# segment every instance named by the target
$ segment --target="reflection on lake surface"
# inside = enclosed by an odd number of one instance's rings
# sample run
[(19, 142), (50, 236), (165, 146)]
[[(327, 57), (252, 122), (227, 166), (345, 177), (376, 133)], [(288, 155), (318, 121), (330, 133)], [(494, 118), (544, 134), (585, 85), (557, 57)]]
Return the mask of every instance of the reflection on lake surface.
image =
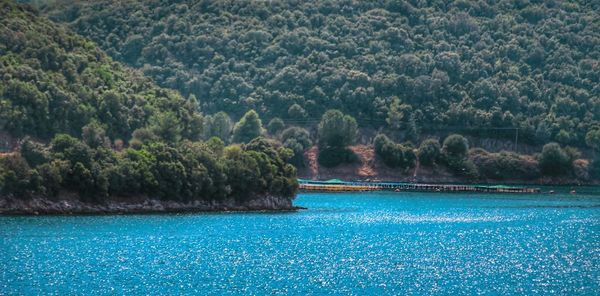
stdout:
[(310, 209), (294, 213), (256, 213), (111, 216), (37, 217), (0, 217), (0, 294), (130, 294), (239, 294), (352, 294), (356, 295), (445, 294), (600, 295), (600, 195), (496, 195), (397, 193), (355, 194), (302, 194), (295, 203)]

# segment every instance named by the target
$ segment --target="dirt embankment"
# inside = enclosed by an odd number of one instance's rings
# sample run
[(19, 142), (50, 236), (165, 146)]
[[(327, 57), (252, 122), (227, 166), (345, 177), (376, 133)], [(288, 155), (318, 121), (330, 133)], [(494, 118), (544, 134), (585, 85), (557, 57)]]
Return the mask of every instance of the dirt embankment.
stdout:
[(369, 145), (356, 145), (349, 148), (359, 157), (359, 163), (341, 165), (334, 168), (326, 168), (318, 164), (318, 148), (315, 146), (308, 150), (305, 155), (307, 166), (298, 170), (298, 174), (299, 178), (314, 180), (342, 179), (349, 181), (379, 181), (402, 182), (425, 183), (451, 183), (508, 184), (564, 185), (583, 184), (577, 179), (565, 177), (548, 177), (532, 180), (524, 180), (507, 178), (503, 180), (474, 179), (453, 176), (444, 166), (428, 167), (420, 166), (418, 162), (414, 168), (410, 169), (399, 169), (387, 167), (375, 154), (373, 147)]

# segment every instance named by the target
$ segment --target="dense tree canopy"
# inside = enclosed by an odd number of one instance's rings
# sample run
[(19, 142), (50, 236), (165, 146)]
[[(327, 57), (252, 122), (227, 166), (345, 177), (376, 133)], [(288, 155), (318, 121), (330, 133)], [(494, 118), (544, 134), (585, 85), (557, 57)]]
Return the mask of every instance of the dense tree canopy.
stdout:
[[(327, 109), (338, 109), (357, 118), (360, 125), (387, 126), (405, 126), (412, 136), (426, 130), (454, 127), (482, 130), (489, 136), (512, 136), (515, 132), (499, 132), (491, 128), (519, 128), (522, 141), (539, 144), (555, 141), (571, 145), (585, 146), (585, 136), (590, 127), (600, 122), (600, 22), (600, 5), (598, 1), (515, 1), (511, 0), (445, 1), (388, 0), (368, 1), (349, 0), (289, 1), (159, 1), (64, 1), (50, 1), (42, 9), (54, 20), (66, 22), (71, 28), (94, 41), (115, 59), (139, 68), (162, 86), (180, 90), (184, 96), (196, 95), (204, 111), (210, 113), (224, 111), (236, 117), (253, 108), (267, 120), (275, 116), (300, 122), (318, 119)], [(18, 84), (9, 86), (8, 90), (43, 103), (45, 92)], [(48, 60), (50, 68), (62, 61)], [(2, 44), (22, 44), (12, 39)], [(94, 72), (106, 73), (101, 67)]]
[[(194, 94), (183, 98), (177, 91), (159, 88), (141, 74), (115, 62), (91, 42), (40, 16), (28, 6), (16, 4), (12, 1), (0, 0), (0, 130), (23, 139), (21, 149), (0, 157), (0, 197), (26, 198), (31, 196), (51, 198), (66, 192), (77, 193), (80, 199), (90, 202), (103, 202), (106, 197), (147, 197), (180, 201), (236, 199), (242, 201), (273, 196), (292, 198), (297, 190), (296, 170), (289, 162), (294, 152), (276, 143), (258, 138), (262, 129), (258, 115), (252, 110), (235, 126), (234, 137), (244, 144), (225, 147), (224, 141), (230, 141), (231, 121), (228, 115), (222, 112), (203, 118)], [(212, 138), (205, 143), (198, 141), (201, 137)], [(128, 146), (121, 139), (129, 140)]]
[(187, 202), (195, 200), (219, 200), (230, 198), (245, 200), (260, 198), (267, 194), (285, 197), (293, 197), (297, 189), (296, 172), (294, 167), (286, 163), (289, 152), (284, 148), (279, 149), (274, 144), (263, 139), (256, 139), (244, 146), (232, 146), (225, 148), (225, 154), (219, 146), (195, 142), (184, 142), (178, 145), (172, 145), (161, 142), (153, 142), (136, 149), (129, 148), (119, 152), (100, 146), (94, 149), (76, 138), (60, 133), (51, 142), (50, 146), (42, 146), (29, 141), (24, 142), (21, 154), (0, 158), (0, 194), (23, 198), (31, 196), (55, 197), (62, 190), (77, 192), (84, 199), (89, 202), (100, 202), (107, 196), (131, 197), (146, 196), (157, 198)]
[[(80, 137), (83, 131), (88, 141), (91, 137), (128, 139), (134, 130), (152, 125), (152, 130), (170, 142), (183, 138), (197, 140), (202, 127), (202, 118), (198, 110), (198, 103), (193, 98), (186, 100), (175, 91), (159, 88), (139, 73), (114, 62), (91, 42), (39, 16), (27, 6), (17, 5), (11, 1), (1, 0), (0, 6), (0, 128), (16, 136), (29, 135), (48, 140), (56, 133), (66, 133)], [(101, 130), (105, 135), (92, 135)]]

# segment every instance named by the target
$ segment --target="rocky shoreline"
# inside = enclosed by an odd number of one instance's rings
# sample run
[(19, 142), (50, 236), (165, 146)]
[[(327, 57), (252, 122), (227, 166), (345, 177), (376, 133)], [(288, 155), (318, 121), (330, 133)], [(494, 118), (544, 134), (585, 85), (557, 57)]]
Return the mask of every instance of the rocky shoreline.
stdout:
[(174, 213), (213, 212), (292, 212), (303, 208), (292, 205), (292, 199), (272, 196), (268, 196), (256, 199), (241, 203), (234, 200), (216, 201), (199, 201), (188, 202), (166, 201), (154, 199), (143, 199), (129, 200), (109, 199), (100, 204), (83, 202), (77, 198), (64, 197), (53, 199), (35, 197), (27, 199), (20, 199), (12, 197), (0, 197), (0, 215), (74, 215), (83, 214), (87, 215), (116, 214)]

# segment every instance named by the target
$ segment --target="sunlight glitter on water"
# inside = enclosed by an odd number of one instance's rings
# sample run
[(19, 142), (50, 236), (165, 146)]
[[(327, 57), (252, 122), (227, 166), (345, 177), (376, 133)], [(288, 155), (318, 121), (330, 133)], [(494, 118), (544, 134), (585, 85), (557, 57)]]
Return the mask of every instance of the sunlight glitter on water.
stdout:
[(591, 196), (573, 199), (561, 196), (497, 196), (405, 194), (374, 194), (312, 194), (299, 196), (296, 203), (310, 209), (296, 213), (273, 213), (49, 217), (0, 217), (0, 294), (12, 295), (31, 294), (127, 294), (132, 295), (167, 294), (246, 295), (250, 294), (303, 295), (338, 294), (349, 295), (447, 294), (600, 295), (600, 198)]

